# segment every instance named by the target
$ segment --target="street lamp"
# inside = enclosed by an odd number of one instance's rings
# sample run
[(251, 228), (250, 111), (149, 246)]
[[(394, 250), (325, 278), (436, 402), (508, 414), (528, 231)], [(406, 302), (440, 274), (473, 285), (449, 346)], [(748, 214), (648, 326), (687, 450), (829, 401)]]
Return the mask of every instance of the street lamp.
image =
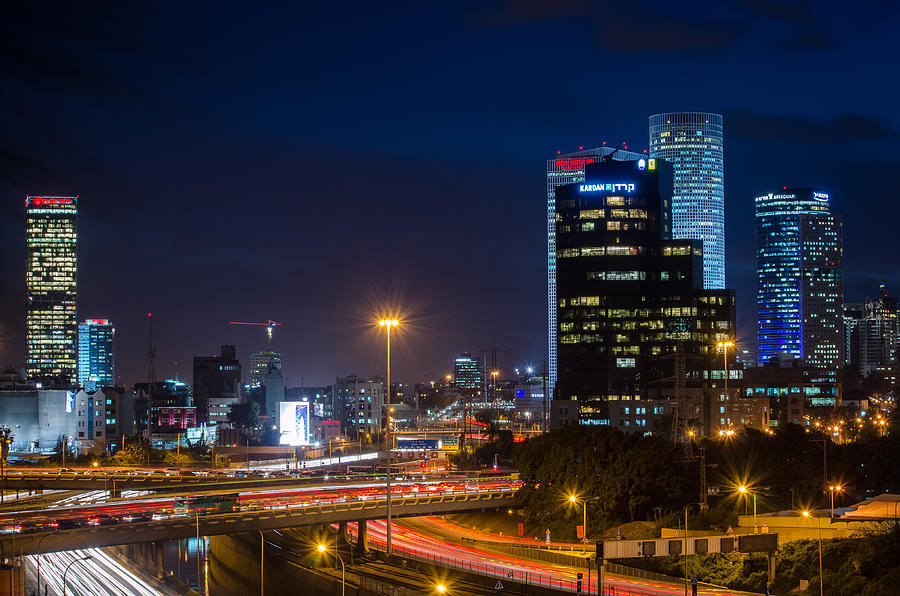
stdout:
[(92, 555), (85, 555), (84, 557), (78, 558), (74, 560), (68, 564), (64, 571), (63, 578), (63, 596), (65, 596), (66, 592), (66, 576), (69, 569), (76, 563), (89, 560), (93, 558)]
[(386, 401), (385, 403), (387, 411), (386, 429), (387, 457), (386, 492), (387, 505), (386, 510), (386, 548), (387, 556), (390, 556), (392, 548), (391, 502), (390, 482), (391, 478), (391, 454), (392, 446), (390, 422), (390, 398), (391, 394), (390, 365), (390, 347), (391, 329), (399, 325), (398, 319), (383, 319), (378, 322), (379, 326), (384, 327), (386, 331), (387, 344), (386, 389)]
[(739, 492), (743, 494), (752, 494), (753, 499), (754, 533), (757, 533), (758, 529), (757, 522), (757, 514), (756, 493), (749, 490), (747, 486), (742, 485), (738, 487)]
[(842, 492), (844, 487), (838, 484), (834, 485), (829, 485), (828, 489), (831, 495), (831, 518), (834, 518), (834, 511), (835, 507), (834, 502), (836, 492)]
[(579, 499), (574, 495), (569, 495), (568, 499), (573, 505), (580, 502), (583, 506), (583, 535), (582, 540), (586, 542), (587, 540), (586, 515), (586, 511), (587, 499)]
[(444, 594), (446, 592), (447, 588), (442, 584), (437, 584), (435, 588), (436, 592), (440, 594)]
[[(340, 561), (342, 573), (342, 589), (341, 594), (344, 596), (345, 590), (345, 569), (344, 562), (335, 548), (335, 555), (338, 559)], [(319, 553), (327, 553), (327, 547), (323, 544), (317, 544), (317, 549)]]
[(722, 350), (723, 354), (724, 373), (725, 371), (724, 384), (725, 398), (728, 399), (728, 377), (727, 354), (728, 349), (734, 346), (734, 343), (730, 341), (721, 341), (717, 343), (717, 347)]
[[(822, 553), (821, 534), (819, 518), (816, 516), (817, 534), (819, 557), (819, 574), (820, 592), (820, 596), (823, 596), (824, 589), (823, 588), (823, 578)], [(811, 515), (810, 511), (804, 510), (802, 513), (803, 517), (809, 518)]]

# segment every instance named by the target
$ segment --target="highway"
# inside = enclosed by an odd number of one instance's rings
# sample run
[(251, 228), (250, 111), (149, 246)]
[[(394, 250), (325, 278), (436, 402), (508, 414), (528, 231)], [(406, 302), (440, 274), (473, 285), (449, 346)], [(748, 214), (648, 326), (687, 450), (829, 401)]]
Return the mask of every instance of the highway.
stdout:
[[(67, 590), (66, 594), (82, 596), (160, 596), (164, 593), (156, 589), (133, 572), (119, 564), (116, 560), (102, 550), (93, 548), (41, 555), (41, 583), (49, 588), (48, 594), (63, 595), (63, 578), (66, 567), (72, 564), (65, 575)], [(36, 570), (37, 556), (26, 557), (31, 572)], [(72, 563), (87, 556), (91, 556), (88, 560)]]
[[(542, 562), (490, 550), (489, 544), (465, 545), (458, 542), (458, 538), (439, 525), (421, 525), (414, 527), (409, 521), (394, 521), (392, 536), (392, 546), (395, 553), (445, 567), (486, 575), (501, 580), (508, 579), (519, 583), (575, 592), (577, 572), (583, 573), (583, 592), (590, 594), (598, 594), (599, 584), (595, 569), (592, 573), (589, 584), (586, 570), (570, 566)], [(604, 594), (614, 594), (618, 596), (681, 596), (684, 592), (684, 584), (680, 582), (669, 583), (614, 575), (608, 575), (603, 582)], [(370, 545), (384, 547), (386, 529), (383, 520), (368, 523), (368, 538)], [(705, 586), (700, 588), (698, 594), (706, 596), (741, 596), (748, 593), (720, 588), (710, 588)], [(355, 524), (348, 524), (348, 531), (355, 535), (357, 530)]]

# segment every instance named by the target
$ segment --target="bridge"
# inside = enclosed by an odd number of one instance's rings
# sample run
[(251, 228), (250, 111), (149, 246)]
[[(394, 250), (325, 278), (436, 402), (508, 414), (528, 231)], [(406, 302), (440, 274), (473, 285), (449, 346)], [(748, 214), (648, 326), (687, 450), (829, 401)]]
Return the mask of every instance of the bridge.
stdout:
[[(330, 524), (386, 518), (387, 499), (383, 497), (346, 503), (334, 503), (200, 516), (174, 516), (166, 520), (129, 523), (99, 527), (85, 527), (47, 532), (0, 536), (0, 556), (39, 554), (82, 548), (121, 545), (196, 537), (280, 529), (307, 525)], [(517, 506), (514, 488), (461, 494), (394, 497), (391, 501), (392, 517), (405, 517), (466, 512)]]

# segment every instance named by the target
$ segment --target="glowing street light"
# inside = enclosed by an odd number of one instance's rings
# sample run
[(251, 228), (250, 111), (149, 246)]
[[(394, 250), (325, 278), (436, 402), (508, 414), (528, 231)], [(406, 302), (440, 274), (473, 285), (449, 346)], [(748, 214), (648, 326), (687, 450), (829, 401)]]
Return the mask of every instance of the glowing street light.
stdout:
[(573, 504), (581, 503), (583, 507), (583, 527), (582, 525), (583, 535), (582, 540), (586, 542), (587, 540), (586, 513), (587, 499), (579, 499), (575, 494), (569, 494), (568, 497), (568, 501)]
[(757, 518), (757, 512), (756, 493), (751, 491), (746, 485), (741, 485), (738, 487), (738, 491), (743, 494), (751, 494), (753, 497), (753, 505), (754, 533), (758, 533)]
[(436, 593), (437, 591), (440, 595), (445, 593), (447, 589), (445, 585), (441, 584), (437, 584), (435, 587)]
[(388, 409), (386, 425), (387, 461), (386, 486), (386, 497), (387, 501), (386, 514), (386, 550), (389, 558), (392, 548), (391, 500), (391, 492), (390, 488), (391, 474), (391, 457), (392, 445), (390, 419), (390, 404), (391, 388), (390, 361), (391, 329), (399, 325), (398, 319), (390, 319), (384, 318), (377, 323), (386, 330), (387, 345), (386, 388), (386, 400), (385, 405)]
[(843, 486), (837, 484), (827, 486), (831, 496), (831, 518), (834, 518), (834, 511), (835, 507), (834, 503), (835, 493), (843, 491)]
[[(821, 532), (819, 518), (816, 516), (817, 534), (819, 557), (819, 574), (820, 592), (820, 596), (823, 596), (824, 591), (823, 584), (823, 576), (822, 555)], [(811, 517), (810, 511), (804, 510), (802, 513), (803, 517), (807, 518)]]
[[(334, 553), (338, 560), (340, 561), (342, 573), (342, 588), (341, 592), (342, 596), (344, 596), (345, 592), (345, 568), (344, 563), (342, 559), (336, 549)], [(324, 544), (320, 543), (317, 546), (318, 552), (323, 554), (327, 552), (327, 548)]]
[(724, 388), (726, 400), (728, 399), (728, 376), (727, 353), (728, 349), (734, 347), (734, 342), (728, 341), (721, 341), (717, 343), (717, 347), (723, 352), (723, 360), (725, 376), (724, 383)]

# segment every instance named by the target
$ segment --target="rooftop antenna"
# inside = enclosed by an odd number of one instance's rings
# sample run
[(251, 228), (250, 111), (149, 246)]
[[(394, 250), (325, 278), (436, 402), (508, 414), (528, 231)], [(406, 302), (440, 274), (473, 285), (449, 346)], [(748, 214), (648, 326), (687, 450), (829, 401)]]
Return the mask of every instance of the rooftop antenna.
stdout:
[(147, 312), (148, 323), (148, 383), (155, 383), (156, 371), (156, 348), (153, 342), (153, 336), (152, 313)]

